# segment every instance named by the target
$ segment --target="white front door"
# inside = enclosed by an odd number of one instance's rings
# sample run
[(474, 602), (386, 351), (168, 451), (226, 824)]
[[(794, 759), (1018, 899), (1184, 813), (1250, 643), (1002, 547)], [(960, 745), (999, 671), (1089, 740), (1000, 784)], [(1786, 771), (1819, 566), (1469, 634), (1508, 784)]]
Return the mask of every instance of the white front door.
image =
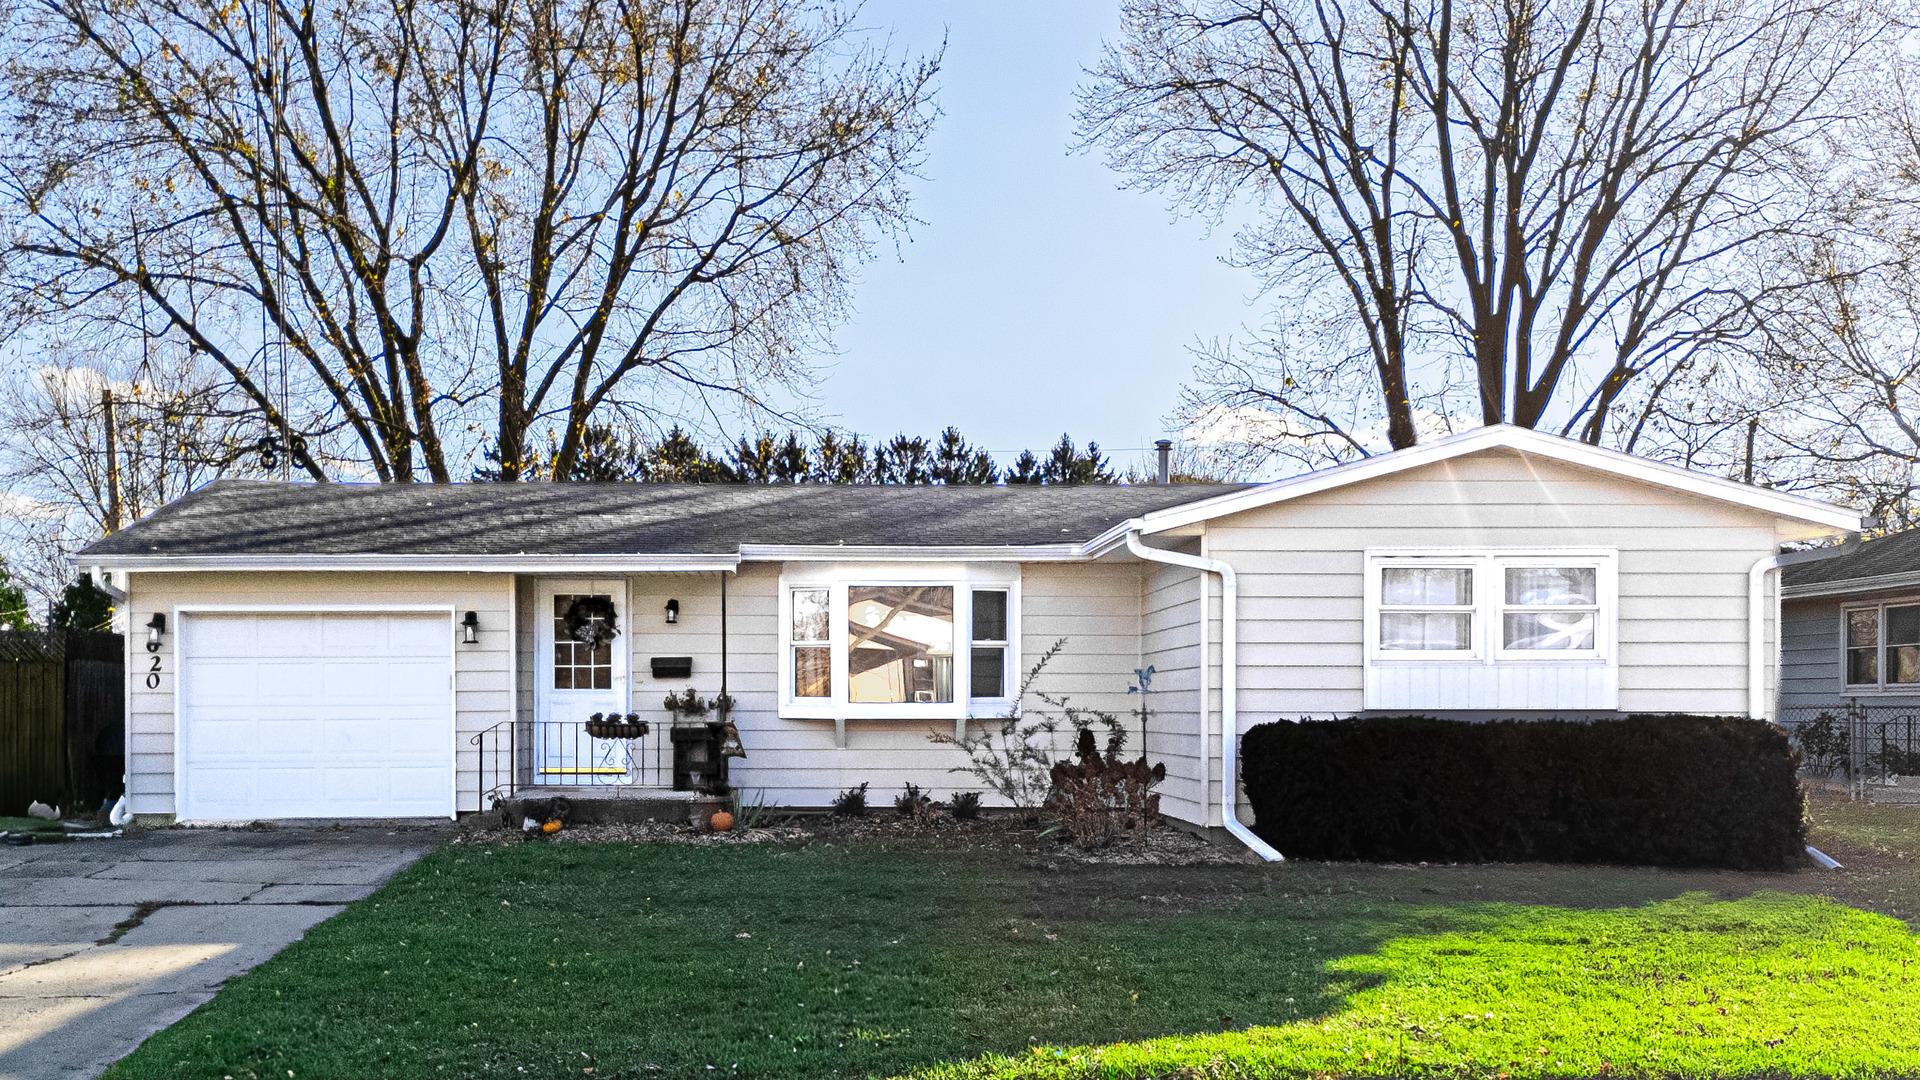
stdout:
[[(637, 775), (629, 741), (593, 739), (584, 727), (594, 714), (624, 714), (627, 710), (626, 582), (615, 579), (555, 579), (542, 581), (536, 595), (536, 693), (534, 783), (538, 785), (634, 784)], [(618, 636), (593, 646), (570, 637), (566, 617), (577, 601), (591, 597), (612, 603)]]
[(454, 784), (453, 652), (455, 630), (450, 612), (444, 611), (182, 612), (178, 617), (178, 816), (184, 820), (447, 817), (453, 812)]

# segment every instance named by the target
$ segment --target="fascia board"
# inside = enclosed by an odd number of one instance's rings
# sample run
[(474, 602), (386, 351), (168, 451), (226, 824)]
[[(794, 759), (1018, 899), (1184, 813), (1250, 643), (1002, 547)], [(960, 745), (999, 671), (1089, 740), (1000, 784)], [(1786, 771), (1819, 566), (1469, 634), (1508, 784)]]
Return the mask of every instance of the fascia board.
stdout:
[(166, 572), (242, 571), (330, 572), (385, 571), (526, 573), (590, 573), (679, 572), (737, 570), (741, 559), (733, 554), (564, 555), (483, 555), (301, 554), (147, 555), (90, 556), (83, 554), (68, 558), (73, 565), (101, 566), (106, 569), (145, 573)]
[(1139, 519), (1144, 533), (1160, 533), (1189, 524), (1251, 510), (1490, 449), (1508, 448), (1580, 467), (1847, 532), (1858, 532), (1862, 526), (1861, 514), (1841, 506), (1712, 477), (1527, 429), (1500, 426), (1483, 428), (1382, 455), (1186, 505), (1148, 513)]

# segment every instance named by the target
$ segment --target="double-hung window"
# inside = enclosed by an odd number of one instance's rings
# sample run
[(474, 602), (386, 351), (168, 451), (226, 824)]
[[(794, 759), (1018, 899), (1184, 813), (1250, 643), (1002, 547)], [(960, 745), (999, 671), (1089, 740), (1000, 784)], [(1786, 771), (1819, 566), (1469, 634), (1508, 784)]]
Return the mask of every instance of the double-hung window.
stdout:
[(816, 718), (960, 718), (1004, 706), (1016, 650), (1018, 567), (868, 567), (827, 565), (791, 568), (782, 581), (782, 714)]
[(1007, 695), (1007, 655), (1009, 644), (1008, 613), (1008, 589), (974, 589), (971, 594), (972, 619), (970, 698), (984, 700), (1003, 700)]
[(1920, 603), (1908, 600), (1847, 607), (1843, 612), (1843, 680), (1847, 691), (1856, 693), (1895, 690), (1908, 693), (1920, 692)]
[(1617, 602), (1617, 554), (1610, 549), (1371, 549), (1366, 553), (1364, 591), (1364, 708), (1417, 710), (1612, 709), (1618, 705), (1617, 655), (1614, 645)]
[(1368, 553), (1366, 600), (1367, 637), (1369, 661), (1385, 663), (1465, 661), (1487, 663), (1607, 659), (1609, 654), (1614, 584), (1614, 555), (1610, 552), (1522, 552), (1500, 553), (1377, 551)]

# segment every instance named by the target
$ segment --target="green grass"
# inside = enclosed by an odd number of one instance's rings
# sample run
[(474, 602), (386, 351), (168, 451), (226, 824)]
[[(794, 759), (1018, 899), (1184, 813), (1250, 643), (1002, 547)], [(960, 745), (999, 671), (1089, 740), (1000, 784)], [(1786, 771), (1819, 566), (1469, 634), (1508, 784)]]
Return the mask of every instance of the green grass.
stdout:
[(1185, 1075), (1696, 1076), (1876, 1076), (1920, 1073), (1920, 952), (1904, 923), (1815, 896), (1785, 894), (1837, 878), (1538, 867), (1394, 869), (1326, 866), (1159, 868), (1017, 865), (1017, 858), (853, 848), (528, 845), (444, 848), (247, 976), (110, 1070), (107, 1077), (575, 1077), (712, 1076), (973, 1078)]

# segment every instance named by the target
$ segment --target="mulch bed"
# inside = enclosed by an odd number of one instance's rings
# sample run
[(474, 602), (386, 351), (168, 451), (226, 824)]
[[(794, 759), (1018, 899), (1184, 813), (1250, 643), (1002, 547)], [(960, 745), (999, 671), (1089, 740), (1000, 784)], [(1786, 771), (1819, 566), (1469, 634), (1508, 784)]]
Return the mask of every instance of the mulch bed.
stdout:
[(1041, 866), (1053, 863), (1174, 866), (1237, 865), (1258, 861), (1250, 853), (1162, 824), (1139, 842), (1123, 842), (1092, 850), (1080, 850), (1047, 824), (1035, 826), (1010, 815), (989, 815), (970, 821), (943, 816), (917, 821), (888, 812), (876, 812), (864, 818), (811, 815), (776, 816), (766, 823), (719, 833), (700, 825), (648, 822), (571, 825), (549, 836), (498, 831), (473, 832), (453, 843), (551, 842), (564, 843), (677, 843), (706, 846), (767, 843), (790, 846), (879, 846), (911, 850), (996, 852), (1012, 855)]

